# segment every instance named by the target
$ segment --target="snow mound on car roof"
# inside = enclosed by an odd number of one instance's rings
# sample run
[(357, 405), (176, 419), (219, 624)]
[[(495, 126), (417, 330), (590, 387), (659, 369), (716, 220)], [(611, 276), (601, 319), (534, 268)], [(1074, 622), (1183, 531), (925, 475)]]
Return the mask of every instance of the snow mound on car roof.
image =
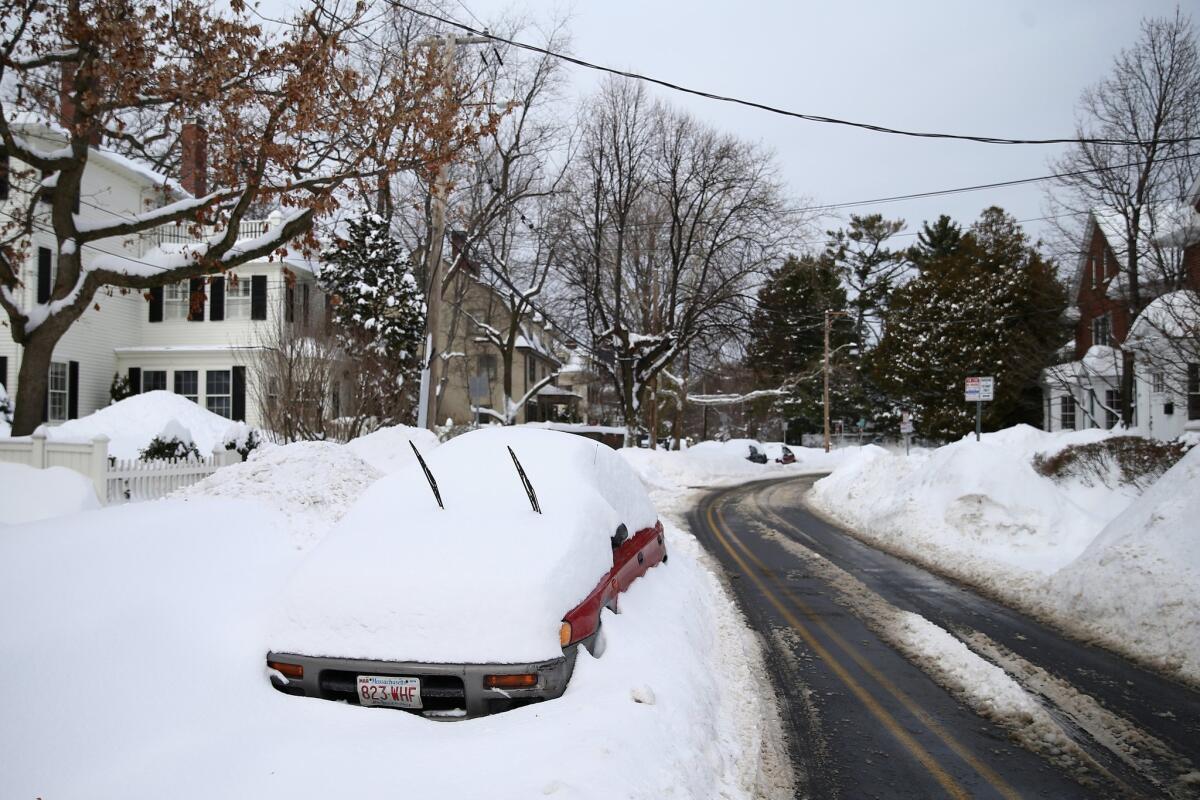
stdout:
[[(278, 623), (268, 645), (274, 651), (355, 658), (454, 663), (526, 662), (561, 656), (558, 632), (562, 616), (585, 598), (613, 566), (610, 536), (621, 522), (633, 533), (656, 523), (656, 513), (637, 475), (611, 449), (587, 439), (558, 431), (504, 429), (472, 431), (425, 455), (446, 507), (440, 510), (414, 456), (409, 468), (378, 480), (299, 567), (284, 594)], [(533, 512), (507, 448), (515, 451), (536, 491), (543, 514)]]

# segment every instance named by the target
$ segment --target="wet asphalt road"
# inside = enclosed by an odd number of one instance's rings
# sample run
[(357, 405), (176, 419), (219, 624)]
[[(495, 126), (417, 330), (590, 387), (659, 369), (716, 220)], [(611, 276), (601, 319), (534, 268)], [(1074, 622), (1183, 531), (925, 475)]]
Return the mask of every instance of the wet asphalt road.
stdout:
[[(758, 483), (715, 492), (704, 499), (689, 519), (693, 531), (724, 567), (741, 608), (766, 643), (768, 664), (781, 703), (800, 796), (817, 798), (1036, 797), (1200, 797), (1200, 785), (1184, 777), (1200, 763), (1200, 693), (1140, 668), (1111, 653), (1075, 641), (969, 589), (866, 545), (806, 510), (801, 499), (814, 477)], [(973, 645), (1001, 666), (1038, 699), (1066, 734), (1092, 759), (1090, 768), (1066, 769), (1050, 746), (1036, 753), (1016, 743), (1007, 729), (978, 715), (892, 647), (846, 604), (843, 593), (815, 563), (797, 554), (797, 544), (849, 573), (895, 609), (916, 613), (970, 643), (994, 643), (1001, 656)]]

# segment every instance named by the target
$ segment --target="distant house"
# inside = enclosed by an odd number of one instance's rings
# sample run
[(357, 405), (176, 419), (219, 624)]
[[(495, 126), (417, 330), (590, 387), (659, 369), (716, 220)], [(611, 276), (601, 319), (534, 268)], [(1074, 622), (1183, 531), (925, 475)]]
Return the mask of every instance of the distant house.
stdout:
[[(302, 321), (324, 312), (325, 301), (316, 284), (311, 265), (299, 258), (246, 263), (220, 276), (163, 287), (144, 293), (98, 293), (95, 305), (81, 316), (56, 345), (48, 377), (49, 392), (43, 418), (51, 424), (86, 415), (108, 404), (114, 375), (126, 376), (135, 392), (164, 389), (184, 396), (223, 417), (259, 424), (257, 397), (268, 403), (271, 389), (255, 369), (255, 357), (267, 331), (281, 321)], [(83, 220), (130, 216), (190, 194), (205, 193), (205, 133), (193, 123), (185, 128), (183, 182), (177, 182), (144, 165), (101, 147), (92, 147), (82, 185), (83, 200), (76, 214)], [(17, 289), (20, 304), (27, 308), (48, 299), (57, 263), (56, 241), (49, 226), (48, 212), (36, 213), (27, 264), (20, 270), (25, 284)], [(86, 246), (82, 255), (85, 265), (99, 258), (121, 258), (146, 264), (155, 248), (178, 247), (193, 240), (182, 227), (172, 225), (122, 240), (107, 240)], [(11, 214), (27, 205), (36, 186), (7, 178), (25, 165), (5, 159), (0, 196), (0, 213)], [(7, 336), (0, 337), (0, 382), (12, 397), (21, 391), (17, 381), (23, 350)], [(17, 123), (22, 135), (50, 142), (65, 141), (65, 131), (52, 123), (27, 119)], [(241, 223), (240, 239), (260, 236), (279, 222), (275, 218)]]
[[(1071, 288), (1074, 296), (1075, 338), (1061, 352), (1069, 360), (1043, 371), (1044, 426), (1047, 430), (1111, 428), (1120, 421), (1120, 397), (1123, 349), (1135, 352), (1135, 424), (1157, 438), (1172, 439), (1187, 430), (1200, 430), (1200, 294), (1200, 191), (1200, 179), (1189, 194), (1188, 204), (1147, 215), (1149, 222), (1144, 249), (1155, 254), (1156, 260), (1147, 259), (1139, 289), (1148, 303), (1136, 320), (1128, 312), (1123, 226), (1119, 216), (1097, 210), (1090, 214)], [(1169, 264), (1169, 275), (1151, 265)]]
[[(494, 412), (503, 413), (504, 405), (502, 354), (483, 334), (483, 326), (503, 333), (508, 331), (512, 318), (511, 306), (505, 295), (508, 288), (497, 282), (482, 264), (463, 253), (463, 237), (457, 233), (450, 236), (454, 261), (460, 264), (453, 286), (447, 293), (447, 305), (439, 317), (439, 348), (444, 355), (444, 370), (434, 418), (439, 424), (450, 418), (456, 424), (486, 424), (499, 421)], [(573, 421), (579, 419), (579, 405), (583, 398), (562, 381), (562, 346), (551, 326), (539, 315), (526, 314), (519, 322), (512, 368), (512, 400), (518, 401), (547, 376), (556, 376), (529, 399), (518, 413), (516, 422)]]

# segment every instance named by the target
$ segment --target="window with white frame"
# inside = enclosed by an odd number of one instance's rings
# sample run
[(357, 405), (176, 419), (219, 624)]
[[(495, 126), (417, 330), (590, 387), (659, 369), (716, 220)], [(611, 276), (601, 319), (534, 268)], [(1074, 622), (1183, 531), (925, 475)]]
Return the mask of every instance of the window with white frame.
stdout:
[(1064, 430), (1074, 430), (1076, 427), (1076, 402), (1073, 396), (1068, 395), (1060, 398), (1060, 427)]
[(1159, 371), (1152, 374), (1152, 391), (1155, 393), (1161, 394), (1166, 392), (1166, 380), (1164, 372)]
[(190, 303), (190, 286), (188, 282), (165, 285), (163, 292), (163, 319), (187, 319)]
[(198, 403), (198, 371), (194, 370), (176, 370), (174, 373), (174, 393), (180, 395), (193, 402)]
[(1110, 429), (1114, 427), (1119, 420), (1119, 411), (1121, 403), (1119, 390), (1105, 390), (1105, 417), (1106, 421), (1105, 428)]
[(1188, 420), (1196, 420), (1200, 419), (1200, 363), (1188, 363), (1187, 388)]
[(167, 374), (165, 370), (142, 370), (142, 392), (147, 392), (166, 389), (166, 376)]
[(52, 362), (50, 366), (48, 386), (48, 419), (55, 422), (67, 420), (68, 407), (68, 365), (63, 362)]
[(207, 370), (206, 375), (206, 381), (205, 406), (209, 411), (228, 418), (232, 416), (231, 372), (227, 370)]
[(226, 282), (225, 307), (225, 316), (226, 320), (239, 319), (249, 320), (251, 316), (251, 282), (248, 277), (240, 278), (234, 275), (228, 275)]
[(1107, 313), (1092, 320), (1092, 344), (1106, 346), (1110, 345), (1111, 325), (1110, 317)]

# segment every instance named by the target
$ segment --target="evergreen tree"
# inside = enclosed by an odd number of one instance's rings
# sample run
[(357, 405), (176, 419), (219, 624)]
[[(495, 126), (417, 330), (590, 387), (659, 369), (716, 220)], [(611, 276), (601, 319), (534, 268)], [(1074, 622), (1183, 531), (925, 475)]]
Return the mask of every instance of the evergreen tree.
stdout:
[[(832, 260), (807, 256), (799, 257), (791, 256), (779, 267), (773, 270), (758, 294), (756, 307), (750, 321), (750, 340), (747, 350), (747, 360), (758, 384), (775, 386), (789, 384), (790, 393), (774, 405), (790, 420), (800, 419), (799, 427), (808, 433), (820, 424), (822, 395), (823, 320), (825, 310), (843, 310), (846, 306), (846, 294)], [(838, 347), (850, 343), (852, 323), (844, 316), (836, 320), (831, 336), (832, 346)]]
[(932, 262), (940, 258), (954, 255), (961, 245), (963, 235), (961, 227), (947, 215), (943, 214), (931, 225), (926, 220), (918, 234), (918, 243), (908, 250), (908, 258), (922, 271)]
[(355, 365), (355, 400), (359, 407), (358, 413), (376, 416), (380, 422), (391, 421), (410, 422), (415, 405), (420, 368), (419, 355), (424, 330), (425, 306), (422, 292), (412, 272), (409, 258), (399, 241), (392, 237), (388, 222), (374, 213), (349, 222), (346, 237), (324, 252), (320, 280), (324, 289), (331, 297), (332, 331), (343, 351)]
[(995, 401), (984, 405), (984, 427), (995, 429), (1022, 422), (1037, 424), (1041, 420), (1038, 378), (1041, 369), (1050, 364), (1063, 333), (1060, 315), (1067, 302), (1065, 291), (1055, 276), (1053, 265), (1042, 257), (1012, 217), (995, 207), (987, 209), (951, 252), (930, 253), (920, 276), (893, 293), (882, 338), (871, 358), (873, 373), (892, 399), (914, 411), (919, 434), (946, 440), (967, 434), (974, 427), (974, 409), (963, 400), (964, 379), (971, 375), (994, 376), (996, 383)]
[(889, 296), (892, 290), (902, 278), (907, 266), (905, 252), (890, 249), (887, 245), (889, 239), (904, 228), (904, 220), (885, 220), (879, 213), (865, 216), (851, 215), (850, 224), (846, 228), (830, 232), (824, 255), (834, 266), (848, 290), (848, 301), (858, 345), (863, 350), (872, 345), (874, 338), (873, 324), (887, 305)]

